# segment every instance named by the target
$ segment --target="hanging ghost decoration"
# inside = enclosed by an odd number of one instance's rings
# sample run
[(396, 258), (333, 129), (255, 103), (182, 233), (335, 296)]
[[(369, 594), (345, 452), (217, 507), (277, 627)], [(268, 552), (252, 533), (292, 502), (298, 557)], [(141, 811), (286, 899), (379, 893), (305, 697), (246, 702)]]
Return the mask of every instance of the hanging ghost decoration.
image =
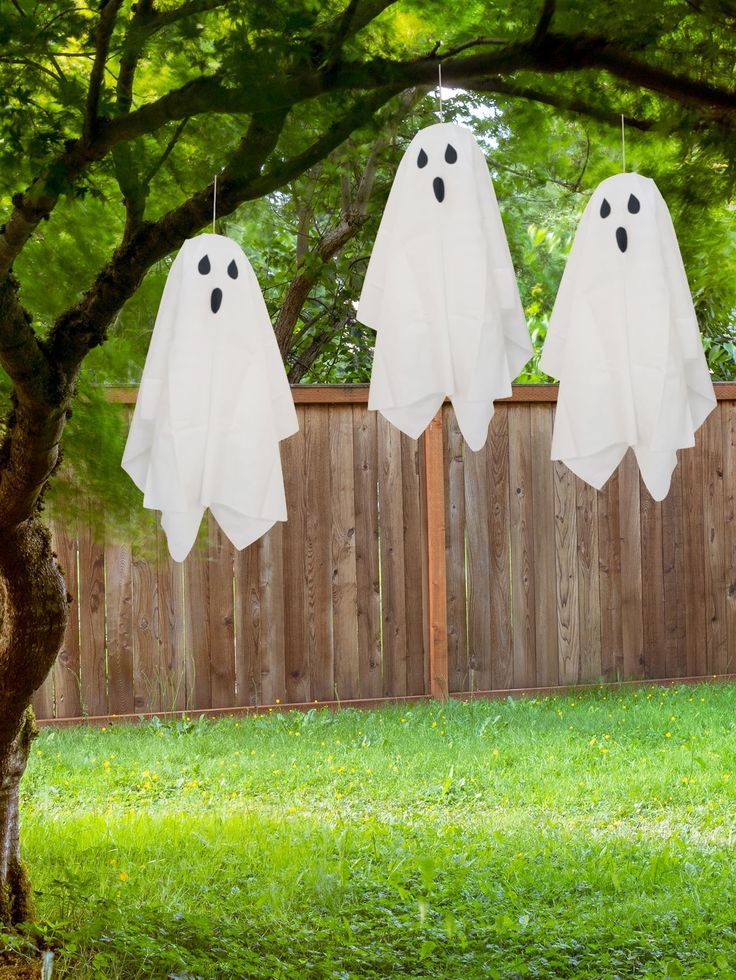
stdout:
[(633, 448), (644, 482), (655, 501), (666, 497), (677, 461), (676, 449), (694, 446), (694, 434), (716, 404), (688, 284), (671, 218), (662, 196), (652, 180), (633, 173), (623, 173), (604, 180), (594, 192), (580, 222), (565, 269), (549, 325), (540, 367), (561, 381), (552, 444), (552, 459), (561, 460), (584, 480), (599, 490), (619, 464), (629, 446)]
[(395, 426), (417, 439), (448, 395), (451, 399), (460, 429), (470, 449), (479, 450), (485, 443), (495, 398), (511, 395), (511, 384), (531, 355), (531, 346), (505, 233), (484, 155), (469, 129), (443, 122), (424, 129), (415, 135), (397, 170), (368, 267), (356, 317), (377, 332), (368, 407), (379, 411)]
[(185, 242), (170, 270), (156, 319), (122, 463), (123, 467), (144, 494), (144, 506), (162, 511), (161, 521), (173, 559), (182, 562), (193, 546), (204, 511), (208, 507), (235, 548), (242, 549), (264, 534), (278, 520), (286, 520), (286, 507), (278, 442), (298, 430), (293, 400), (265, 304), (253, 269), (239, 246), (224, 236), (203, 234)]

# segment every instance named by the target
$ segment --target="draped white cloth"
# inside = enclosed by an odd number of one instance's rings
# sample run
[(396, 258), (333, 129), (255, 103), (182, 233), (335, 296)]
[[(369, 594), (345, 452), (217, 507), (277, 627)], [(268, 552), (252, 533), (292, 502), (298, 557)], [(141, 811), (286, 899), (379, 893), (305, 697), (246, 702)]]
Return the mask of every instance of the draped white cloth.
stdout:
[(157, 316), (122, 463), (124, 468), (144, 495), (144, 507), (160, 510), (170, 552), (175, 561), (183, 561), (193, 546), (204, 511), (208, 507), (226, 535), (239, 550), (263, 535), (277, 520), (287, 520), (279, 442), (298, 430), (294, 403), (266, 307), (255, 274), (240, 247), (224, 236), (205, 234), (186, 241), (170, 269)]
[(461, 430), (470, 449), (478, 450), (485, 444), (495, 398), (511, 395), (511, 383), (529, 359), (532, 349), (505, 233), (484, 155), (469, 129), (444, 122), (417, 132), (398, 168), (373, 249), (357, 311), (357, 319), (377, 332), (368, 405), (412, 438), (417, 438), (449, 395)]
[(552, 459), (561, 460), (581, 478), (599, 490), (619, 464), (629, 446), (634, 450), (643, 480), (654, 500), (666, 497), (677, 461), (676, 449), (694, 446), (694, 433), (717, 404), (685, 272), (669, 211), (654, 181), (634, 173), (622, 173), (605, 180), (596, 188), (580, 221), (552, 313), (540, 365), (546, 373), (561, 380), (552, 445)]

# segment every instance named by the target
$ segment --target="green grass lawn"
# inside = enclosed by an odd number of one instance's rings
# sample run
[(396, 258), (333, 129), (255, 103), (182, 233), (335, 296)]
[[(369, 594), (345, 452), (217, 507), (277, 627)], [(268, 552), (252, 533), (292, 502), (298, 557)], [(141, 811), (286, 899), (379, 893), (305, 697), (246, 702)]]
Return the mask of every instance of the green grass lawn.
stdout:
[(712, 686), (594, 693), (533, 701), (433, 704), (359, 712), (272, 713), (262, 717), (96, 729), (44, 730), (24, 781), (23, 840), (47, 940), (55, 944), (54, 978), (297, 978), (736, 977), (736, 686)]

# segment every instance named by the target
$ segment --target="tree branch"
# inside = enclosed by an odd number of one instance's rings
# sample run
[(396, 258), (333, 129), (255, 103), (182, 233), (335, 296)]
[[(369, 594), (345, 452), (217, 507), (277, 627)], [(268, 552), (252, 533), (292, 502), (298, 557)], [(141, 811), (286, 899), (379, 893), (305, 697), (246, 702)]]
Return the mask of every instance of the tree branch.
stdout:
[[(118, 113), (128, 113), (132, 105), (135, 73), (141, 56), (144, 44), (144, 36), (135, 29), (149, 21), (153, 12), (153, 0), (138, 0), (128, 32), (121, 57), (116, 90), (116, 98)], [(136, 40), (130, 39), (132, 34)]]
[[(563, 73), (585, 69), (602, 69), (617, 77), (668, 97), (679, 103), (700, 108), (736, 110), (736, 91), (724, 88), (650, 65), (631, 57), (628, 53), (607, 39), (584, 34), (570, 36), (547, 34), (535, 47), (529, 41), (510, 44), (504, 49), (443, 61), (443, 83), (473, 89), (478, 79), (497, 74), (507, 76), (521, 70), (537, 71), (545, 74)], [(403, 88), (410, 84), (435, 84), (437, 59), (433, 57), (410, 62), (400, 62), (380, 58), (365, 62), (343, 62), (335, 70), (330, 86), (337, 92), (346, 88), (362, 89), (370, 86), (371, 78), (374, 85), (392, 85)]]
[(18, 282), (10, 275), (0, 287), (0, 363), (12, 382), (19, 402), (31, 404), (41, 401), (44, 406), (47, 401), (46, 393), (49, 387), (51, 375), (48, 362), (31, 325), (31, 317), (21, 305), (18, 299)]
[(360, 4), (360, 0), (349, 0), (349, 2), (339, 19), (335, 33), (330, 45), (331, 51), (336, 54), (341, 50), (351, 31), (351, 26), (357, 10)]
[(193, 0), (173, 9), (162, 11), (156, 9), (153, 0), (138, 0), (122, 46), (117, 89), (118, 105), (128, 111), (132, 103), (132, 89), (135, 72), (147, 40), (163, 29), (178, 23), (189, 17), (209, 12), (228, 5), (228, 0)]
[(309, 227), (314, 217), (314, 212), (311, 205), (317, 183), (318, 169), (309, 174), (310, 180), (302, 199), (301, 203), (297, 205), (297, 222), (295, 252), (295, 264), (298, 269), (302, 266), (308, 252), (309, 242)]
[[(578, 114), (620, 128), (622, 113), (593, 105), (581, 99), (561, 94), (547, 92), (527, 86), (511, 83), (497, 77), (484, 80), (477, 80), (474, 84), (474, 90), (527, 100), (550, 106), (562, 111)], [(624, 120), (627, 127), (643, 131), (651, 131), (657, 124), (657, 120), (641, 119), (625, 115)]]
[[(335, 331), (334, 324), (330, 320), (327, 325), (316, 332), (309, 344), (300, 349), (296, 353), (290, 352), (291, 367), (288, 373), (288, 379), (291, 384), (299, 383), (317, 359), (327, 343), (333, 338)], [(313, 318), (313, 323), (324, 317), (324, 312), (320, 317)], [(340, 324), (344, 330), (345, 324), (342, 320)]]
[(157, 10), (150, 21), (150, 26), (156, 31), (164, 27), (172, 25), (181, 21), (188, 17), (210, 12), (220, 7), (227, 7), (231, 0), (189, 0), (189, 2), (183, 3), (179, 7), (164, 11)]
[(143, 184), (147, 189), (173, 151), (190, 119), (185, 117), (177, 126), (162, 154), (147, 173), (143, 177)]
[(699, 107), (736, 110), (736, 91), (727, 89), (661, 68), (632, 57), (625, 49), (607, 39), (583, 34), (572, 36), (547, 34), (539, 46), (540, 70), (547, 72), (563, 71), (567, 68), (583, 69), (587, 68), (602, 69), (618, 78), (658, 93), (683, 104)]
[(464, 42), (446, 50), (442, 55), (438, 55), (439, 43), (434, 47), (427, 57), (433, 57), (444, 62), (445, 61), (456, 56), (464, 51), (481, 47), (489, 47), (507, 46), (510, 42), (509, 38), (495, 37), (481, 37)]
[(95, 55), (90, 75), (84, 119), (83, 137), (86, 142), (91, 142), (95, 131), (98, 117), (99, 102), (109, 49), (110, 41), (122, 0), (105, 0), (101, 8), (100, 17), (95, 35)]
[(354, 36), (375, 19), (385, 10), (395, 4), (398, 0), (350, 0), (349, 4), (342, 13), (318, 26), (318, 33), (322, 34), (335, 32), (335, 37), (331, 45), (331, 49), (339, 50), (347, 39)]
[(6, 432), (0, 451), (0, 528), (12, 526), (32, 515), (43, 486), (58, 461), (60, 439), (66, 419), (65, 415), (71, 392), (64, 398), (57, 388), (47, 359), (30, 324), (30, 318), (17, 299), (18, 283), (10, 276), (0, 287), (0, 362), (13, 383), (13, 410), (6, 421)]
[(539, 46), (548, 33), (553, 18), (556, 11), (556, 0), (545, 0), (533, 37), (531, 42), (533, 46)]

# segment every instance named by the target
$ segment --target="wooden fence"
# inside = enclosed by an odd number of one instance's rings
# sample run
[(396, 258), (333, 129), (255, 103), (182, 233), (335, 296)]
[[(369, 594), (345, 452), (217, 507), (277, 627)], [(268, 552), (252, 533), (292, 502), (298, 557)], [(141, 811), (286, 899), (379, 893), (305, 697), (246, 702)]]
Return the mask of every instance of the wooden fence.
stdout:
[[(736, 385), (718, 385), (718, 406), (698, 434), (696, 448), (683, 451), (666, 501), (652, 502), (630, 454), (603, 490), (597, 493), (549, 458), (556, 392), (552, 386), (518, 386), (511, 399), (498, 403), (485, 450), (475, 454), (465, 448), (450, 406), (417, 443), (368, 410), (365, 386), (294, 388), (301, 431), (282, 445), (289, 520), (239, 554), (210, 521), (205, 543), (180, 566), (169, 559), (164, 538), (153, 517), (144, 547), (93, 538), (86, 529), (53, 528), (73, 603), (63, 652), (34, 702), (39, 719), (358, 699), (571, 685), (588, 682), (726, 674), (736, 665)], [(117, 391), (112, 397), (130, 405), (135, 393)]]

